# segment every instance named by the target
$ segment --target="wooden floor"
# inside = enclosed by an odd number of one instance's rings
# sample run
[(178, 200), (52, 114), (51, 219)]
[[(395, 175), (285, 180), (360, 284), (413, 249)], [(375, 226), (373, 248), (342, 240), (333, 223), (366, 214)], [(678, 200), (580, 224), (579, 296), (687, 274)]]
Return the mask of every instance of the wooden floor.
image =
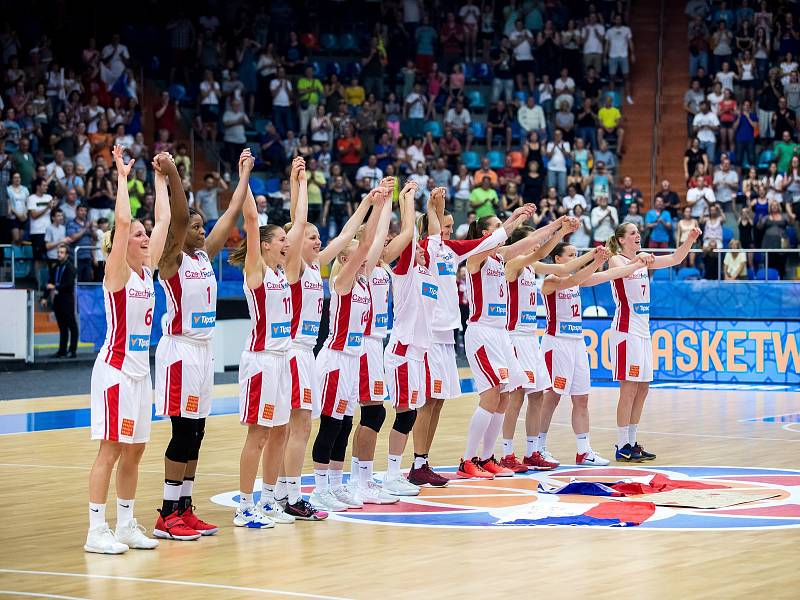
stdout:
[[(231, 525), (232, 509), (210, 499), (232, 498), (238, 486), (238, 460), (244, 432), (235, 415), (209, 417), (194, 497), (200, 516), (223, 527), (218, 535), (195, 542), (162, 542), (156, 551), (132, 551), (117, 557), (85, 554), (87, 475), (96, 450), (86, 427), (0, 435), (0, 595), (55, 598), (283, 598), (667, 598), (798, 598), (799, 525), (770, 528), (769, 524), (800, 523), (800, 512), (795, 520), (758, 519), (758, 527), (739, 530), (722, 527), (691, 531), (653, 528), (402, 526), (408, 515), (394, 515), (389, 523), (335, 519), (319, 523), (298, 523), (264, 531), (236, 529)], [(639, 436), (659, 457), (646, 468), (693, 465), (800, 469), (800, 424), (792, 417), (761, 421), (764, 416), (800, 414), (799, 394), (790, 392), (653, 389)], [(151, 530), (161, 498), (163, 450), (167, 442), (169, 424), (157, 421), (142, 464), (136, 508), (138, 520)], [(474, 394), (447, 404), (431, 457), (440, 465), (453, 465), (463, 450), (464, 429), (475, 404)], [(506, 506), (514, 493), (532, 494), (536, 486), (493, 482), (492, 486), (452, 487), (446, 501), (459, 507)], [(608, 457), (615, 442), (615, 388), (603, 387), (592, 390), (592, 447)], [(19, 400), (0, 403), (0, 420), (14, 414), (88, 407), (86, 395), (36, 400)], [(575, 454), (567, 401), (561, 401), (548, 445), (567, 464)], [(800, 476), (786, 478), (783, 504), (800, 508)], [(375, 469), (385, 469), (386, 434), (380, 437)], [(235, 386), (217, 386), (220, 398), (235, 394)], [(522, 454), (524, 436), (519, 422), (517, 454)], [(423, 490), (435, 505), (438, 490)], [(109, 508), (112, 525), (115, 517), (112, 503)]]

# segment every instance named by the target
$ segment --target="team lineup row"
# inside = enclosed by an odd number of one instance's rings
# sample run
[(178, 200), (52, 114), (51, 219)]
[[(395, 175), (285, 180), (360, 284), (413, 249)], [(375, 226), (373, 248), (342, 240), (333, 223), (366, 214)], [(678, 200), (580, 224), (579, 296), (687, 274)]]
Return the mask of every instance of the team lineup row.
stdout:
[[(189, 209), (174, 162), (168, 154), (156, 155), (156, 223), (150, 238), (131, 216), (126, 183), (133, 161), (125, 163), (123, 147), (113, 149), (120, 180), (113, 227), (102, 244), (107, 256), (104, 292), (108, 332), (93, 369), (91, 387), (92, 438), (101, 443), (90, 477), (89, 530), (84, 550), (110, 554), (157, 546), (133, 516), (139, 462), (150, 434), (152, 401), (156, 414), (171, 417), (172, 435), (166, 450), (163, 504), (153, 532), (156, 538), (190, 540), (219, 531), (194, 513), (192, 490), (213, 388), (212, 339), (216, 313), (216, 283), (211, 260), (220, 251), (241, 211), (247, 236), (228, 260), (242, 269), (251, 325), (239, 366), (240, 421), (248, 430), (240, 458), (239, 502), (233, 525), (260, 529), (297, 520), (322, 521), (332, 512), (361, 508), (364, 503), (387, 504), (420, 492), (420, 485), (445, 486), (448, 480), (430, 469), (428, 457), (444, 400), (461, 395), (453, 332), (460, 327), (456, 271), (465, 260), (470, 314), (465, 335), (466, 352), (480, 400), (469, 424), (458, 476), (474, 478), (506, 477), (532, 469), (549, 471), (559, 464), (546, 448), (549, 423), (561, 395), (571, 396), (578, 465), (609, 464), (590, 447), (588, 401), (590, 368), (582, 333), (580, 287), (611, 281), (617, 309), (612, 323), (614, 374), (619, 383), (617, 461), (638, 461), (656, 458), (636, 441), (636, 431), (652, 376), (648, 270), (679, 264), (699, 234), (697, 229), (674, 254), (656, 257), (642, 252), (637, 227), (622, 223), (607, 246), (577, 257), (576, 248), (561, 241), (578, 227), (577, 219), (563, 217), (536, 231), (524, 224), (535, 212), (533, 204), (517, 209), (506, 222), (487, 216), (472, 223), (467, 240), (450, 240), (454, 220), (445, 210), (445, 188), (434, 189), (425, 214), (417, 221), (414, 205), (415, 183), (409, 182), (397, 193), (393, 178), (386, 178), (366, 196), (339, 234), (323, 249), (316, 226), (307, 222), (307, 186), (303, 159), (295, 159), (291, 168), (291, 223), (259, 227), (256, 205), (248, 184), (254, 160), (246, 148), (239, 157), (239, 182), (227, 210), (206, 237), (201, 216)], [(154, 267), (167, 298), (167, 328), (156, 350), (155, 395), (150, 382), (149, 343), (154, 303)], [(396, 412), (389, 435), (388, 466), (380, 484), (373, 477), (375, 447), (389, 400)], [(331, 264), (329, 334), (318, 356), (313, 356), (323, 311), (322, 265)], [(301, 494), (300, 478), (313, 420), (319, 418), (319, 429), (312, 446), (315, 488), (307, 501)], [(526, 454), (520, 462), (512, 452), (515, 425), (526, 396)], [(111, 474), (117, 462), (117, 527), (112, 532), (104, 515)], [(540, 345), (536, 331), (537, 273), (547, 275), (540, 285), (548, 316)], [(357, 405), (361, 415), (353, 433), (351, 477), (343, 484), (344, 461)], [(414, 463), (407, 478), (401, 472), (401, 459), (413, 430)], [(394, 195), (399, 203), (400, 233), (388, 239)], [(260, 462), (263, 482), (259, 502), (253, 496)], [(502, 432), (503, 457), (496, 461), (493, 448)], [(394, 324), (389, 331), (390, 293)]]

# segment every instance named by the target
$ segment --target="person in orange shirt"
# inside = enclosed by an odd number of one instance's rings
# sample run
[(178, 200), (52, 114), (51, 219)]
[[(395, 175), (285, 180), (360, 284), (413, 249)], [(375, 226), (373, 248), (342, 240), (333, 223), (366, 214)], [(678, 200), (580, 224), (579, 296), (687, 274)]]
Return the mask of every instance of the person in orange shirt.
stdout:
[(497, 188), (499, 179), (497, 174), (494, 170), (490, 168), (488, 158), (485, 157), (481, 159), (481, 165), (480, 169), (476, 170), (473, 176), (474, 182), (482, 182), (484, 177), (488, 177), (492, 188)]
[(344, 127), (343, 135), (336, 142), (336, 150), (344, 173), (352, 182), (362, 158), (363, 149), (361, 139), (355, 133), (351, 124)]
[(100, 155), (105, 159), (105, 165), (111, 165), (113, 161), (111, 153), (111, 149), (114, 141), (114, 136), (109, 131), (109, 124), (104, 114), (99, 119), (96, 133), (92, 133), (88, 136), (91, 146), (91, 156), (94, 163)]

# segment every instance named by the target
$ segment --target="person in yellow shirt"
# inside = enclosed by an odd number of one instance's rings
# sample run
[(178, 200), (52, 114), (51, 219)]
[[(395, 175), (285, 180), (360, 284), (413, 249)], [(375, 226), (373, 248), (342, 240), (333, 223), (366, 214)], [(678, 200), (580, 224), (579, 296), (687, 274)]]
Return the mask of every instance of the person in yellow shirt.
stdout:
[(617, 138), (617, 154), (621, 155), (623, 151), (623, 144), (624, 130), (620, 125), (622, 121), (622, 115), (618, 108), (613, 106), (613, 99), (611, 95), (606, 95), (604, 99), (604, 105), (598, 110), (598, 119), (600, 126), (598, 129), (598, 143), (603, 141), (606, 134), (616, 134)]
[(353, 77), (351, 81), (350, 85), (345, 88), (345, 100), (352, 115), (355, 115), (360, 107), (362, 106), (365, 101), (365, 88), (361, 86), (357, 78)]

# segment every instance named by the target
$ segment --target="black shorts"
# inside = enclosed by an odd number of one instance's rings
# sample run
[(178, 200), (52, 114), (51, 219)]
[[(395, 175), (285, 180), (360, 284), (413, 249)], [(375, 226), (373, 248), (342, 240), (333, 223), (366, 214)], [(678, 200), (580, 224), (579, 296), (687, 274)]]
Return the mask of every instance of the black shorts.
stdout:
[(733, 128), (734, 123), (729, 121), (725, 121), (727, 122), (720, 122), (720, 127), (725, 129), (729, 129)]
[(530, 73), (533, 73), (535, 70), (535, 60), (526, 60), (524, 61), (516, 61), (514, 67), (514, 71), (516, 75), (526, 76)]
[(219, 106), (211, 104), (201, 104), (201, 119), (203, 123), (217, 123), (219, 119)]
[(33, 256), (34, 259), (38, 260), (46, 258), (46, 249), (45, 234), (30, 234), (29, 239), (31, 243)]

